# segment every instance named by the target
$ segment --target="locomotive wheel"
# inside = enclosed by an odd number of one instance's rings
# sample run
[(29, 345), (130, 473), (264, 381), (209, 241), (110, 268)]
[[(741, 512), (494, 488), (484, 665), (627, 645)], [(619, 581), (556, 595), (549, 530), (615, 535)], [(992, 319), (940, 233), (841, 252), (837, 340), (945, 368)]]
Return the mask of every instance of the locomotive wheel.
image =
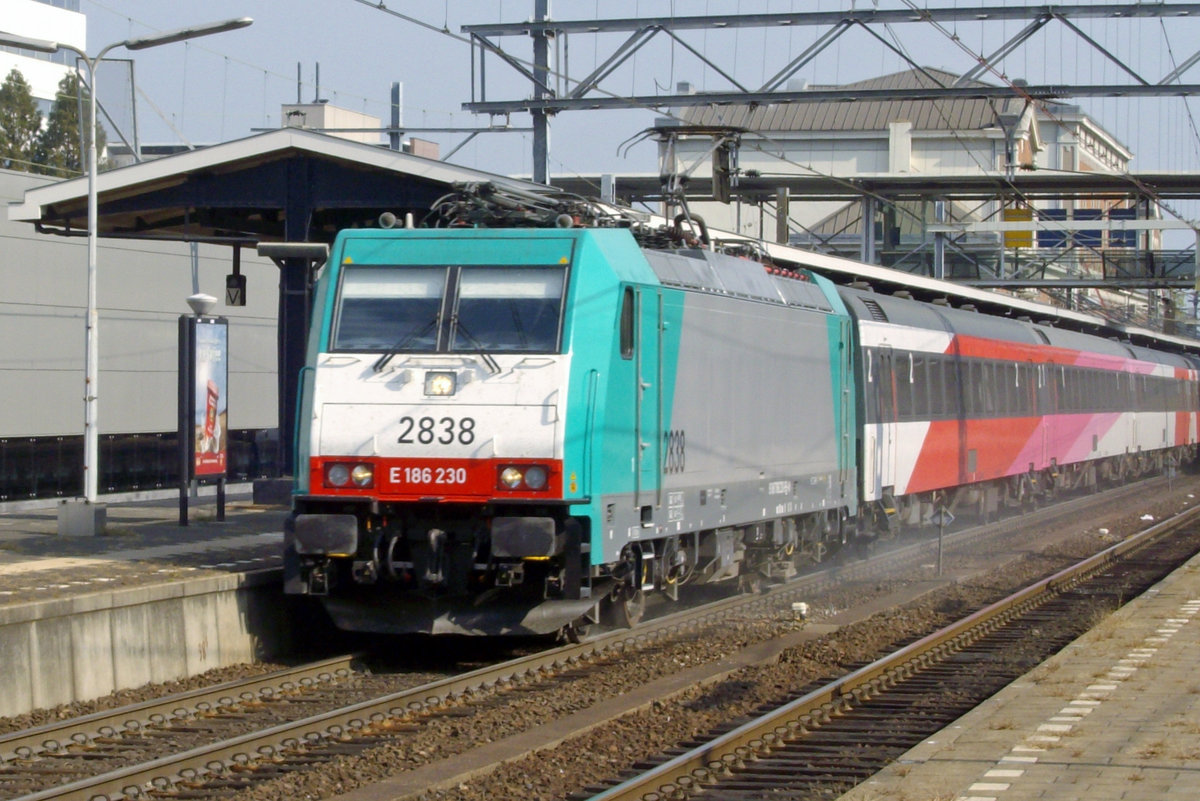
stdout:
[(562, 639), (572, 644), (579, 644), (589, 635), (591, 627), (590, 623), (580, 619), (564, 627), (561, 633)]
[(981, 492), (981, 496), (977, 504), (977, 516), (980, 523), (986, 525), (991, 522), (988, 508), (986, 492)]
[(602, 617), (606, 625), (616, 628), (632, 628), (640, 622), (645, 610), (645, 594), (640, 588), (635, 589), (627, 584), (618, 589), (604, 601), (602, 612)]
[(764, 591), (763, 577), (758, 572), (753, 573), (743, 574), (738, 576), (738, 588), (740, 593), (753, 595), (760, 594)]

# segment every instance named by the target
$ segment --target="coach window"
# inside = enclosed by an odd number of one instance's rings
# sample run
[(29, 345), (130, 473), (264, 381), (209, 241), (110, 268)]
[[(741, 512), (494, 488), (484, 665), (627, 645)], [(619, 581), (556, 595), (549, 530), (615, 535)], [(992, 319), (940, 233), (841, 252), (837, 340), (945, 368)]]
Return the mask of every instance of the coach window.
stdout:
[(950, 416), (953, 405), (949, 399), (950, 390), (946, 387), (950, 381), (950, 377), (953, 366), (945, 357), (930, 357), (931, 393), (930, 397), (932, 414), (939, 417)]
[(1004, 405), (1001, 411), (1007, 416), (1014, 416), (1018, 411), (1018, 395), (1020, 383), (1018, 373), (1018, 366), (1014, 364), (1002, 364), (997, 368), (1005, 386), (1004, 395)]
[(929, 378), (926, 358), (922, 356), (909, 356), (912, 360), (911, 374), (913, 379), (912, 388), (912, 399), (914, 415), (917, 419), (926, 420), (930, 418), (929, 388)]
[(621, 357), (627, 360), (632, 358), (634, 343), (634, 295), (632, 287), (626, 287), (623, 293), (619, 323), (620, 349)]
[(911, 370), (912, 358), (911, 353), (902, 355), (897, 355), (895, 363), (895, 378), (896, 414), (898, 420), (909, 420), (913, 418), (912, 374)]
[(938, 395), (942, 416), (959, 417), (964, 416), (963, 399), (965, 394), (962, 390), (962, 376), (960, 372), (961, 365), (957, 359), (948, 357), (939, 358), (941, 368)]
[(969, 360), (964, 360), (959, 363), (958, 367), (959, 377), (962, 383), (961, 395), (963, 407), (962, 411), (965, 416), (970, 417), (978, 416), (981, 409), (977, 398), (979, 381), (981, 381), (979, 365)]
[(1019, 397), (1020, 401), (1020, 416), (1031, 416), (1036, 414), (1036, 370), (1032, 364), (1026, 363), (1019, 367), (1021, 386)]
[(974, 365), (976, 369), (975, 375), (977, 380), (978, 400), (977, 414), (992, 414), (995, 410), (995, 392), (993, 376), (993, 364), (981, 362)]

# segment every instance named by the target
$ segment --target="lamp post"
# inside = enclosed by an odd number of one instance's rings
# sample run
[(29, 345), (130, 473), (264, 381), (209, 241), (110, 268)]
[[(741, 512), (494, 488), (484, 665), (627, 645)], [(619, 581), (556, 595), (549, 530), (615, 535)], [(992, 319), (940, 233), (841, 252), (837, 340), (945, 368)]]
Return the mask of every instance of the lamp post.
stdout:
[(103, 512), (95, 509), (98, 487), (98, 360), (97, 249), (98, 227), (96, 122), (97, 115), (96, 73), (101, 60), (111, 50), (121, 47), (134, 51), (246, 27), (253, 23), (252, 18), (244, 17), (208, 24), (183, 28), (149, 36), (124, 40), (107, 45), (92, 59), (83, 50), (72, 45), (49, 40), (33, 39), (0, 31), (0, 44), (50, 53), (66, 50), (76, 53), (87, 66), (88, 74), (89, 102), (87, 179), (88, 183), (87, 218), (88, 256), (86, 318), (84, 447), (84, 498), (87, 508), (59, 515), (59, 533), (94, 535), (103, 529)]

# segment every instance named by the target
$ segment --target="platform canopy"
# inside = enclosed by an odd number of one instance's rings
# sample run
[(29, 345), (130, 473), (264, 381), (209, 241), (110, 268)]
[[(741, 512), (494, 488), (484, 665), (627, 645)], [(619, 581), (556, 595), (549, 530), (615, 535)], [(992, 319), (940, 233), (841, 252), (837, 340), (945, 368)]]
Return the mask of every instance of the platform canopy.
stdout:
[[(296, 128), (283, 128), (238, 140), (188, 151), (98, 174), (98, 232), (101, 236), (252, 244), (261, 241), (329, 242), (340, 229), (373, 225), (381, 212), (412, 213), (418, 225), (432, 203), (456, 182), (483, 181), (535, 190), (539, 186), (489, 173)], [(30, 222), (46, 233), (87, 234), (87, 180), (81, 177), (29, 190), (22, 202), (9, 205), (9, 220)]]

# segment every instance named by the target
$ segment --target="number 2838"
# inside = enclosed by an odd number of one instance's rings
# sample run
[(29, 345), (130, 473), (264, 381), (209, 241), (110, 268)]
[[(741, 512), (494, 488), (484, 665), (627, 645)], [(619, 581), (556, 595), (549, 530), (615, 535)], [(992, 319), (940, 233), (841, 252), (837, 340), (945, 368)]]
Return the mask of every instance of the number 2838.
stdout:
[(435, 418), (427, 416), (418, 418), (405, 416), (400, 419), (401, 432), (397, 440), (400, 444), (412, 444), (417, 443), (426, 445), (436, 443), (447, 445), (455, 443), (466, 445), (473, 443), (475, 439), (475, 420), (471, 417), (455, 418), (449, 417)]

